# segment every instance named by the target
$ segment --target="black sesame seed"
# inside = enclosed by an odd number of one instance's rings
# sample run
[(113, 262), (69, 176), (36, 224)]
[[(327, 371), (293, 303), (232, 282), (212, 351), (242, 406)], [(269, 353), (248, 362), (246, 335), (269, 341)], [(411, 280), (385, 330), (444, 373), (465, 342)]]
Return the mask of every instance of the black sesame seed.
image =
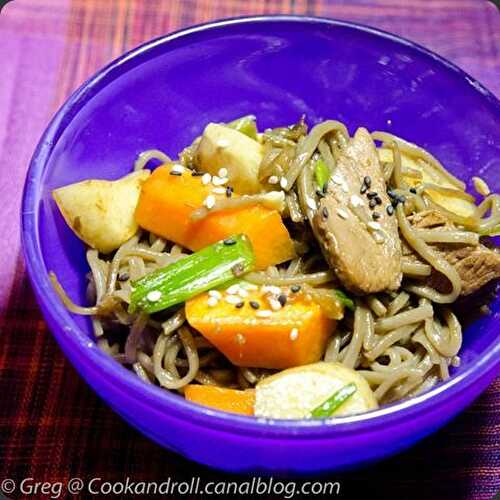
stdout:
[(244, 306), (244, 302), (242, 301), (237, 303), (236, 302), (235, 307), (238, 309), (242, 308)]
[(363, 184), (360, 189), (360, 194), (365, 194), (368, 189), (369, 188), (365, 185), (367, 184)]
[(226, 189), (226, 197), (230, 198), (231, 197), (233, 192), (233, 188), (231, 186), (227, 186)]
[(182, 173), (178, 171), (174, 170), (171, 170), (170, 173), (170, 175), (175, 176), (182, 176)]
[(375, 221), (376, 220), (380, 219), (381, 215), (379, 212), (374, 212), (372, 213), (372, 217)]
[(235, 277), (239, 277), (243, 275), (245, 270), (243, 264), (239, 263), (237, 263), (231, 268), (232, 272)]
[(327, 208), (325, 207), (323, 207), (322, 211), (322, 215), (324, 219), (327, 219), (329, 215), (328, 212)]
[(278, 300), (282, 307), (284, 307), (287, 302), (287, 296), (285, 294), (281, 294), (278, 296)]
[(365, 176), (363, 180), (364, 184), (369, 188), (371, 185), (371, 177), (369, 176)]
[(388, 196), (392, 199), (396, 199), (397, 197), (396, 192), (395, 194), (392, 190), (388, 190), (387, 192)]
[(392, 205), (388, 205), (386, 208), (386, 211), (389, 216), (392, 216), (394, 213), (394, 207)]
[(193, 171), (192, 170), (191, 174), (194, 178), (195, 177), (203, 176), (204, 174), (203, 172)]
[(417, 194), (417, 190), (416, 189), (412, 187), (412, 188), (409, 189), (409, 191), (413, 194)]
[(260, 308), (260, 304), (256, 301), (250, 301), (249, 303), (252, 308), (254, 309), (258, 309)]
[(367, 193), (367, 195), (368, 199), (372, 199), (378, 196), (378, 193), (373, 191), (371, 191)]
[(398, 201), (403, 204), (406, 202), (406, 197), (404, 195), (401, 195), (398, 197)]
[(375, 199), (371, 199), (369, 202), (369, 207), (372, 209), (376, 207), (377, 203)]
[(382, 203), (382, 198), (381, 200), (380, 196), (376, 196), (374, 199), (377, 204), (377, 205), (381, 205)]
[(117, 281), (125, 281), (129, 280), (130, 277), (128, 273), (124, 272), (119, 274), (117, 279), (119, 280)]
[(292, 285), (291, 287), (291, 291), (292, 293), (296, 293), (300, 291), (301, 290), (301, 286), (299, 285)]
[(230, 239), (225, 239), (223, 242), (223, 244), (227, 246), (231, 246), (236, 244), (236, 240), (229, 238)]

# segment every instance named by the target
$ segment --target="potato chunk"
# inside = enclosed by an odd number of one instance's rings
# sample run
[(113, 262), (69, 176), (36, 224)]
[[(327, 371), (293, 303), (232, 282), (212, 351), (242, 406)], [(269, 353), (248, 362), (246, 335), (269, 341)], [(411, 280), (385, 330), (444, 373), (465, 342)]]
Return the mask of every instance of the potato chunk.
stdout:
[(113, 251), (135, 234), (138, 228), (134, 214), (137, 205), (142, 184), (151, 173), (147, 170), (140, 170), (115, 181), (99, 180), (92, 179), (72, 184), (56, 189), (52, 193), (54, 199), (66, 222), (79, 238), (92, 247), (105, 254)]
[(263, 157), (263, 146), (243, 133), (223, 125), (209, 123), (205, 129), (197, 150), (197, 162), (201, 170), (217, 175), (221, 168), (227, 168), (228, 183), (234, 188), (235, 192), (242, 194), (253, 194), (261, 191), (262, 187), (258, 179), (259, 167)]
[(266, 378), (256, 385), (255, 416), (262, 417), (284, 419), (293, 419), (310, 418), (310, 412), (323, 403), (338, 390), (350, 383), (354, 383), (357, 389), (355, 393), (340, 406), (333, 416), (342, 416), (363, 413), (378, 407), (377, 402), (370, 387), (363, 377), (353, 370), (338, 363), (320, 362), (314, 364), (288, 369)]
[[(424, 160), (418, 160), (402, 152), (401, 155), (401, 163), (402, 167), (407, 169), (407, 175), (403, 174), (405, 182), (411, 187), (417, 187), (423, 184), (432, 184), (455, 191), (458, 187), (451, 183), (448, 178)], [(470, 200), (465, 199), (459, 195), (460, 191), (458, 191), (457, 196), (454, 196), (451, 190), (448, 195), (432, 189), (429, 187), (425, 189), (425, 193), (436, 203), (449, 211), (465, 218), (472, 217), (476, 209), (476, 205)], [(378, 149), (378, 154), (380, 161), (389, 163), (393, 162), (393, 151), (389, 148), (383, 147)], [(411, 175), (411, 171), (415, 174), (419, 174), (421, 178)]]

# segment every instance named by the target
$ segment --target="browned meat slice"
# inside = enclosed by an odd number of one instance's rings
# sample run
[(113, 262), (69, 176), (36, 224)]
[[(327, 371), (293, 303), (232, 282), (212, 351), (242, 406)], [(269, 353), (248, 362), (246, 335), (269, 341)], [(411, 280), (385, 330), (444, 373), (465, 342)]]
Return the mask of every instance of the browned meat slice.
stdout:
[[(465, 296), (473, 293), (491, 281), (500, 278), (500, 254), (482, 245), (474, 246), (469, 246), (465, 245), (458, 248), (450, 246), (440, 245), (439, 250), (443, 257), (451, 264), (455, 267), (462, 281), (462, 288), (461, 295)], [(449, 292), (450, 285), (447, 279), (439, 273), (435, 272), (431, 276), (429, 280), (429, 285), (445, 293)]]
[[(500, 278), (500, 254), (480, 244), (475, 246), (471, 245), (433, 244), (433, 249), (437, 251), (457, 270), (462, 282), (462, 290), (461, 295), (468, 295), (476, 291), (492, 280)], [(440, 212), (433, 210), (428, 210), (408, 218), (414, 227), (430, 229), (453, 229), (454, 225)], [(448, 292), (451, 286), (446, 277), (435, 271), (429, 278), (428, 285), (444, 293)], [(413, 253), (412, 258), (419, 259)]]
[[(364, 294), (397, 289), (401, 282), (401, 246), (395, 215), (389, 215), (386, 209), (391, 203), (387, 195), (382, 170), (372, 138), (366, 129), (360, 128), (339, 155), (335, 172), (329, 185), (328, 193), (321, 201), (313, 222), (326, 259), (346, 288), (355, 293)], [(364, 194), (359, 193), (366, 176), (370, 185)], [(369, 200), (374, 200), (375, 207), (369, 208)]]
[(421, 212), (417, 213), (409, 217), (409, 220), (415, 228), (424, 229), (431, 229), (439, 226), (442, 230), (444, 227), (453, 228), (453, 224), (449, 221), (445, 215), (440, 212), (436, 210), (431, 209)]

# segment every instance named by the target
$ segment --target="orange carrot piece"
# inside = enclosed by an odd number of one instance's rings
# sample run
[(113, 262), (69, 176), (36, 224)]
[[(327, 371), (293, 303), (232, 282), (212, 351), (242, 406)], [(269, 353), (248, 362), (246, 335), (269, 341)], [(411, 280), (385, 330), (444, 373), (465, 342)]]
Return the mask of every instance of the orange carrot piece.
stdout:
[(166, 165), (157, 168), (143, 185), (135, 215), (137, 223), (146, 230), (187, 247), (193, 230), (193, 223), (190, 218), (193, 211), (202, 206), (205, 199), (210, 193), (210, 187), (202, 184), (200, 177), (193, 177), (187, 172), (180, 175), (170, 175), (171, 166)]
[(190, 384), (185, 387), (184, 394), (186, 399), (202, 405), (214, 408), (219, 410), (246, 415), (253, 415), (253, 411), (255, 399), (255, 392), (253, 389), (241, 390), (222, 388), (214, 386)]
[[(319, 305), (301, 294), (290, 296), (285, 306), (277, 311), (271, 311), (267, 305), (267, 299), (258, 292), (251, 292), (250, 296), (244, 299), (244, 306), (240, 308), (221, 299), (216, 306), (209, 307), (207, 293), (196, 297), (186, 302), (186, 317), (190, 325), (197, 330), (228, 358), (234, 364), (238, 366), (282, 369), (317, 362), (323, 355), (328, 338), (335, 329), (336, 321), (326, 317)], [(261, 307), (257, 310), (251, 307), (250, 301), (258, 302)]]
[(243, 208), (219, 211), (209, 215), (200, 221), (189, 242), (189, 249), (198, 250), (216, 241), (223, 239), (229, 235), (240, 233), (246, 234), (251, 241), (256, 258), (256, 269), (263, 269), (286, 261), (296, 257), (293, 243), (279, 213), (275, 211), (258, 205)]
[[(257, 270), (292, 259), (295, 255), (293, 242), (278, 212), (258, 205), (240, 208), (217, 211), (198, 221), (191, 219), (191, 214), (202, 206), (207, 196), (211, 194), (213, 186), (203, 184), (200, 177), (192, 175), (187, 171), (180, 175), (170, 175), (171, 166), (166, 165), (157, 168), (143, 185), (135, 216), (137, 223), (145, 229), (194, 251), (221, 240), (233, 234), (247, 234), (255, 251)], [(216, 199), (225, 197), (225, 195), (213, 195)]]

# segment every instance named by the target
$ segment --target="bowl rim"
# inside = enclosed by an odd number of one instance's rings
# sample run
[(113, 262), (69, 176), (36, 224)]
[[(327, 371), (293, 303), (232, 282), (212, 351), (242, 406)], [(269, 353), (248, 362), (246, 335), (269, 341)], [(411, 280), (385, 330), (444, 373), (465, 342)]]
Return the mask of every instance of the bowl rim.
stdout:
[(100, 350), (81, 328), (64, 326), (72, 322), (72, 316), (65, 308), (53, 290), (47, 275), (37, 270), (46, 268), (39, 241), (38, 223), (39, 189), (48, 159), (60, 136), (85, 103), (104, 85), (114, 80), (114, 73), (125, 63), (157, 47), (178, 39), (187, 38), (196, 33), (237, 25), (272, 22), (315, 24), (345, 27), (392, 41), (406, 46), (436, 61), (457, 74), (493, 105), (500, 117), (500, 101), (480, 83), (454, 64), (420, 45), (404, 38), (363, 24), (322, 17), (279, 14), (235, 17), (212, 21), (184, 28), (148, 41), (125, 53), (98, 71), (87, 80), (67, 99), (56, 113), (41, 137), (32, 157), (26, 177), (22, 199), (21, 218), (21, 236), (27, 271), (36, 296), (49, 323), (59, 326), (51, 331), (60, 344), (58, 328), (69, 333), (64, 339), (93, 369), (116, 383), (115, 390), (153, 406), (157, 411), (166, 411), (168, 415), (180, 419), (188, 418), (193, 423), (232, 433), (243, 432), (247, 435), (276, 438), (283, 437), (299, 439), (308, 438), (325, 438), (362, 431), (372, 431), (379, 427), (420, 415), (455, 397), (492, 371), (500, 362), (500, 343), (483, 355), (475, 364), (429, 391), (413, 398), (362, 414), (326, 420), (286, 420), (268, 419), (237, 415), (201, 406), (159, 387), (146, 384), (131, 371), (125, 368)]

